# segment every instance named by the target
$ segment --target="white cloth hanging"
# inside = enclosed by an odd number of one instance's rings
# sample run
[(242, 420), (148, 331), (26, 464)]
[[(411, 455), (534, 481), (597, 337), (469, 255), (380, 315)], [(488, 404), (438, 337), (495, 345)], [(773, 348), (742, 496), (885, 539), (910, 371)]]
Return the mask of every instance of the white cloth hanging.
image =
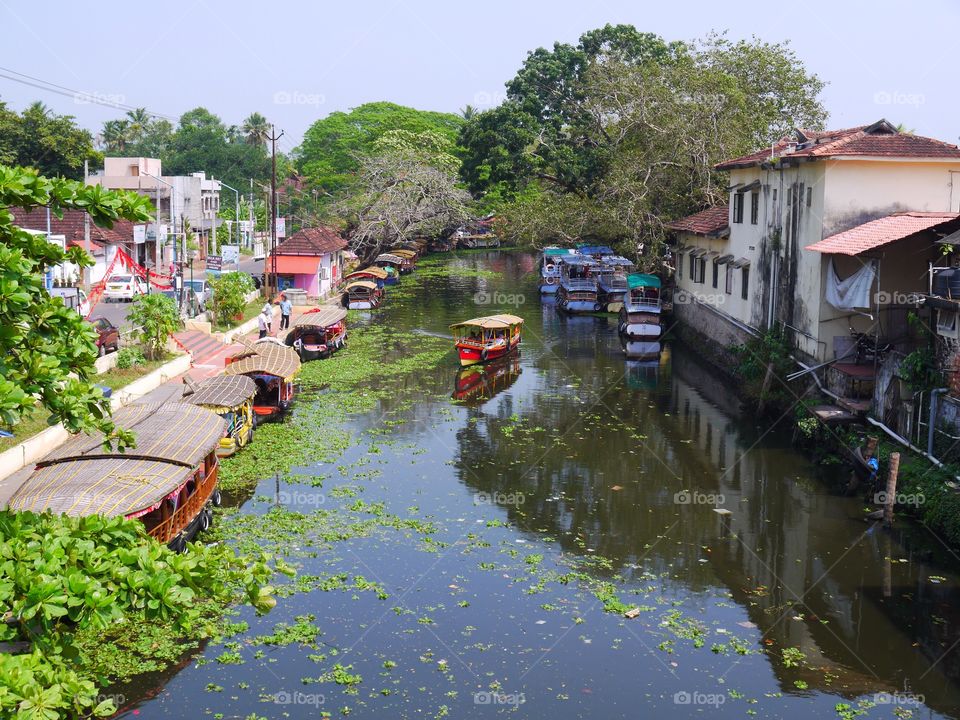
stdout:
[(842, 310), (852, 310), (856, 308), (868, 309), (872, 307), (870, 293), (875, 275), (875, 261), (869, 261), (858, 271), (842, 281), (837, 277), (832, 257), (828, 262), (825, 295), (826, 301), (835, 308)]

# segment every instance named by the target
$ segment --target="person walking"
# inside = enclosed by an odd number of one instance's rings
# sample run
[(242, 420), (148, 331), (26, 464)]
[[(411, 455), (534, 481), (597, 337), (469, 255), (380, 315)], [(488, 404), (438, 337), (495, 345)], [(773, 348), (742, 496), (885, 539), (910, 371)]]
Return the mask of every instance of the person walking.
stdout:
[(280, 303), (279, 303), (281, 315), (280, 326), (279, 325), (280, 330), (289, 329), (292, 310), (292, 302), (287, 297), (285, 293), (281, 293), (280, 298)]
[(266, 337), (271, 330), (272, 322), (272, 315), (270, 303), (266, 303), (258, 317), (259, 340)]

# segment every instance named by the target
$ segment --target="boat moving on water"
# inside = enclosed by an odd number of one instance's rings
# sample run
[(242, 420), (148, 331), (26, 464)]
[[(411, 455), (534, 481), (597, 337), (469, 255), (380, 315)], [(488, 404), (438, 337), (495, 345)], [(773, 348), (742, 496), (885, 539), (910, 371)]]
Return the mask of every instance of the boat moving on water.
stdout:
[(197, 386), (187, 383), (183, 393), (184, 402), (208, 409), (223, 418), (227, 424), (226, 434), (221, 439), (216, 452), (218, 457), (228, 457), (253, 441), (255, 423), (253, 408), (257, 387), (253, 380), (243, 375), (224, 376), (220, 375), (203, 381)]
[(295, 350), (302, 362), (328, 357), (345, 344), (347, 335), (345, 322), (346, 310), (338, 307), (323, 306), (311, 310), (299, 316), (286, 336), (285, 342)]
[(635, 273), (627, 276), (628, 291), (624, 297), (624, 301), (618, 317), (618, 329), (620, 334), (631, 340), (656, 340), (661, 335), (661, 281), (656, 275)]
[(294, 395), (293, 381), (301, 366), (300, 358), (293, 349), (273, 342), (260, 343), (244, 352), (229, 358), (223, 372), (225, 376), (244, 375), (255, 381), (257, 391), (254, 401), (254, 412), (257, 424), (279, 417), (289, 409)]
[(597, 283), (597, 271), (600, 266), (598, 260), (577, 254), (559, 258), (561, 276), (557, 293), (557, 309), (569, 313), (590, 313), (599, 311), (601, 307), (598, 300)]
[(467, 366), (500, 358), (515, 350), (521, 342), (521, 330), (524, 320), (520, 317), (508, 314), (502, 314), (476, 318), (451, 325), (461, 366)]
[(182, 550), (198, 531), (209, 527), (212, 516), (210, 505), (219, 504), (217, 450), (225, 428), (225, 420), (209, 410), (185, 402), (130, 404), (112, 415), (117, 424), (136, 433), (137, 447), (126, 452), (105, 449), (103, 433), (76, 435), (41, 460), (33, 473), (9, 500), (9, 508), (14, 511), (49, 512), (77, 516), (101, 514), (141, 520), (151, 537), (177, 551)]

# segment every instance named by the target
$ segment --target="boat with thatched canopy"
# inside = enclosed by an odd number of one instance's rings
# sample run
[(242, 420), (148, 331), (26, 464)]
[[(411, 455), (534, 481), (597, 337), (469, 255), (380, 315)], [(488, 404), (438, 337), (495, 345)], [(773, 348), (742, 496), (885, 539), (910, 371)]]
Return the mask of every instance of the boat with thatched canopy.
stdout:
[(518, 316), (507, 314), (481, 317), (450, 325), (452, 330), (461, 365), (466, 366), (503, 357), (517, 348), (521, 340), (521, 330), (524, 320)]
[(359, 280), (369, 280), (377, 283), (381, 288), (390, 275), (385, 269), (375, 266), (370, 266), (352, 272), (344, 276), (344, 282), (350, 283)]
[(284, 342), (295, 350), (302, 362), (328, 357), (345, 344), (347, 335), (345, 322), (346, 310), (341, 307), (321, 306), (304, 313), (296, 319)]
[[(408, 272), (411, 265), (410, 260), (391, 253), (382, 253), (374, 259), (373, 264), (386, 270), (389, 274), (388, 278), (384, 281), (388, 285), (398, 284), (401, 272)], [(405, 264), (407, 269), (404, 268)]]
[(401, 258), (404, 262), (401, 266), (400, 271), (404, 274), (408, 274), (414, 270), (416, 265), (417, 253), (414, 249), (391, 249), (390, 254)]
[(137, 446), (123, 453), (104, 446), (104, 434), (76, 435), (37, 463), (35, 471), (9, 500), (9, 508), (14, 511), (49, 512), (74, 516), (101, 515), (141, 520), (150, 536), (176, 550), (182, 550), (198, 531), (209, 527), (212, 516), (211, 505), (219, 504), (217, 447), (224, 433), (225, 423), (217, 414), (199, 406), (176, 402), (132, 404), (114, 412), (116, 425), (136, 433)]
[(357, 280), (348, 284), (345, 289), (347, 305), (349, 309), (358, 309), (363, 310), (376, 308), (381, 304), (384, 293), (383, 289), (375, 282), (371, 280)]
[(216, 413), (228, 423), (225, 436), (221, 438), (217, 452), (218, 457), (227, 457), (252, 442), (254, 434), (254, 414), (253, 409), (257, 386), (251, 378), (243, 375), (220, 375), (203, 381), (195, 385), (186, 380), (183, 396), (184, 402), (206, 408)]
[(255, 419), (257, 424), (279, 417), (289, 409), (294, 395), (294, 379), (302, 366), (297, 354), (292, 348), (272, 342), (257, 344), (238, 354), (228, 358), (223, 374), (227, 376), (244, 375), (253, 380), (257, 387), (253, 408)]

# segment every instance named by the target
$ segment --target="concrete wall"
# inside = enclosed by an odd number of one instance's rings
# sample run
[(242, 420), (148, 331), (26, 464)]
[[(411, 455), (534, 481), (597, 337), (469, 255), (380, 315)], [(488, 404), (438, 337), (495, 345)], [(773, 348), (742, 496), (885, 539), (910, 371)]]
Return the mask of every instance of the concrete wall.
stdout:
[(674, 294), (673, 321), (665, 320), (665, 331), (675, 333), (689, 346), (698, 348), (704, 358), (718, 368), (728, 373), (736, 366), (737, 358), (729, 349), (734, 346), (745, 344), (754, 334), (747, 326), (740, 324), (721, 310), (712, 305), (699, 301), (698, 296), (678, 287)]

